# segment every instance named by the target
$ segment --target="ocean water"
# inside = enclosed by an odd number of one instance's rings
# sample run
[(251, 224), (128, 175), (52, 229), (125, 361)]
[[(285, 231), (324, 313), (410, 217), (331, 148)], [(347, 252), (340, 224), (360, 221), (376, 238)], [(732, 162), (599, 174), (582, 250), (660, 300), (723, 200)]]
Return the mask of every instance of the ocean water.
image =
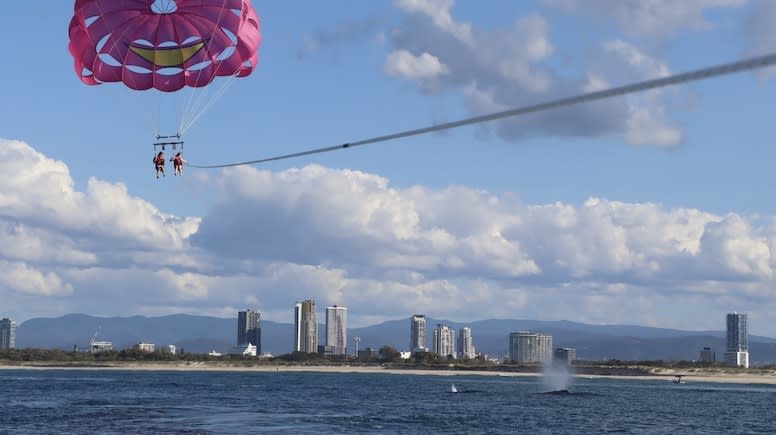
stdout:
[[(688, 382), (620, 380), (568, 378), (488, 376), (456, 376), (335, 373), (54, 370), (0, 370), (0, 433), (68, 434), (125, 433), (198, 433), (209, 434), (256, 433), (394, 433), (410, 434), (549, 433), (764, 433), (776, 431), (776, 386), (749, 384), (723, 384)], [(566, 396), (541, 393), (562, 386), (572, 392)], [(459, 392), (451, 392), (453, 383)]]

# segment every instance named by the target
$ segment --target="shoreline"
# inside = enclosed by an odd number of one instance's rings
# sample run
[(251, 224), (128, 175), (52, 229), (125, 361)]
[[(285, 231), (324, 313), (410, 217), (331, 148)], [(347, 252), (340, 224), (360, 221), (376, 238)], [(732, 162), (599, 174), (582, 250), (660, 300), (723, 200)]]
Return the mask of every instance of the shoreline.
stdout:
[[(0, 364), (0, 370), (53, 370), (152, 371), (199, 371), (222, 372), (269, 372), (284, 373), (293, 372), (382, 374), (405, 375), (461, 376), (540, 377), (544, 375), (540, 372), (501, 371), (495, 370), (455, 370), (426, 368), (397, 368), (377, 366), (325, 365), (256, 365), (246, 366), (209, 362), (141, 363), (135, 362), (113, 362), (103, 365), (93, 364), (37, 363), (12, 364), (4, 363)], [(596, 373), (587, 368), (586, 373), (575, 373), (572, 367), (571, 376), (576, 379), (593, 379), (644, 380), (672, 382), (677, 375), (681, 375), (688, 384), (698, 382), (776, 385), (776, 372), (772, 371), (757, 373), (723, 373), (711, 370), (650, 369), (648, 373), (626, 374)], [(603, 369), (599, 372), (608, 372)]]

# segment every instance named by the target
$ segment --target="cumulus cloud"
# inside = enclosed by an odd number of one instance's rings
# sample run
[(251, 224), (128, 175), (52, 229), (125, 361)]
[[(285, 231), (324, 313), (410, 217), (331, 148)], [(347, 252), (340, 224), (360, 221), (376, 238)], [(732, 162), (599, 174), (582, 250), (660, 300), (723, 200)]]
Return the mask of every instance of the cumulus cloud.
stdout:
[(11, 262), (4, 260), (0, 260), (0, 289), (4, 288), (13, 292), (17, 292), (45, 296), (60, 296), (72, 294), (73, 289), (71, 285), (63, 282), (61, 278), (55, 273), (51, 272), (43, 272), (22, 262)]
[(540, 0), (545, 5), (564, 12), (585, 15), (591, 15), (595, 18), (609, 20), (616, 22), (622, 30), (631, 35), (659, 38), (665, 38), (687, 29), (698, 31), (711, 28), (711, 24), (704, 18), (704, 12), (709, 9), (739, 7), (744, 6), (748, 0), (585, 0)]
[[(471, 113), (476, 115), (535, 104), (636, 81), (662, 77), (671, 73), (667, 64), (622, 40), (603, 41), (596, 51), (597, 55), (577, 75), (562, 74), (551, 66), (555, 48), (550, 39), (550, 25), (544, 17), (536, 13), (516, 18), (513, 25), (507, 28), (484, 29), (456, 20), (452, 13), (453, 1), (408, 0), (395, 3), (405, 14), (405, 20), (388, 34), (388, 43), (393, 49), (385, 65), (403, 65), (403, 69), (385, 67), (389, 76), (415, 80), (425, 92), (459, 91)], [(504, 139), (515, 140), (537, 135), (585, 137), (597, 137), (613, 134), (621, 135), (629, 144), (673, 147), (683, 143), (683, 130), (670, 117), (669, 92), (657, 90), (645, 95), (630, 96), (563, 108), (495, 122), (495, 129)]]
[[(350, 170), (334, 170), (314, 165), (278, 173), (243, 168), (224, 177), (222, 201), (206, 215), (197, 234), (190, 237), (193, 245), (207, 251), (234, 258), (341, 268), (351, 277), (394, 279), (410, 282), (425, 279), (477, 279), (483, 277), (505, 283), (531, 283), (551, 286), (578, 279), (612, 283), (693, 279), (714, 275), (715, 279), (770, 280), (774, 263), (770, 255), (771, 236), (750, 224), (741, 215), (717, 216), (692, 209), (667, 210), (657, 204), (632, 204), (595, 198), (577, 206), (566, 204), (533, 205), (456, 185), (437, 191), (418, 186), (405, 189), (391, 188), (386, 178)], [(241, 238), (229, 237), (232, 228), (239, 228)]]
[[(630, 203), (595, 197), (583, 203), (527, 204), (513, 196), (458, 186), (433, 189), (422, 186), (398, 188), (377, 174), (312, 165), (279, 173), (247, 167), (229, 169), (203, 183), (202, 188), (217, 189), (218, 200), (202, 217), (186, 218), (165, 214), (148, 202), (129, 195), (126, 188), (94, 180), (102, 189), (74, 190), (65, 165), (42, 156), (26, 144), (0, 140), (1, 165), (11, 169), (23, 162), (39, 162), (39, 180), (61, 177), (55, 185), (66, 187), (47, 195), (17, 173), (2, 182), (16, 187), (2, 190), (4, 197), (19, 197), (0, 208), (0, 288), (4, 310), (13, 317), (85, 312), (100, 315), (188, 313), (227, 316), (248, 305), (260, 309), (267, 319), (290, 322), (294, 301), (309, 298), (350, 307), (354, 324), (404, 317), (415, 312), (462, 320), (502, 317), (633, 323), (694, 328), (713, 327), (704, 313), (721, 313), (732, 307), (764, 316), (775, 308), (773, 300), (776, 236), (776, 219), (730, 214), (718, 215), (691, 208), (670, 209), (654, 203)], [(99, 222), (138, 218), (137, 213), (147, 213), (137, 224), (117, 225), (122, 237), (107, 237)], [(79, 226), (72, 222), (70, 207), (84, 207), (84, 217), (95, 225)], [(149, 234), (162, 236), (169, 246), (149, 241)], [(125, 204), (110, 211), (103, 201)], [(62, 212), (46, 215), (48, 207)], [(96, 193), (106, 188), (110, 195)]]
[(72, 239), (61, 234), (38, 227), (34, 227), (18, 222), (13, 223), (0, 219), (0, 256), (10, 259), (46, 263), (78, 265), (87, 265), (96, 262), (96, 254), (78, 248)]
[[(239, 177), (230, 178), (225, 182), (224, 201), (211, 211), (191, 240), (195, 246), (227, 256), (260, 258), (269, 261), (284, 261), (315, 265), (350, 265), (351, 273), (370, 275), (386, 270), (411, 268), (424, 273), (468, 273), (475, 264), (491, 272), (516, 276), (535, 272), (535, 265), (522, 259), (520, 247), (500, 239), (499, 235), (487, 233), (467, 234), (457, 237), (443, 227), (424, 227), (416, 204), (432, 199), (422, 193), (417, 197), (389, 188), (385, 179), (372, 174), (346, 170), (337, 173), (317, 165), (301, 169), (276, 174), (242, 169)], [(509, 260), (484, 264), (479, 260), (489, 257), (489, 252), (505, 256)], [(240, 228), (244, 235), (239, 241), (230, 237), (229, 228)], [(247, 213), (244, 204), (251, 204)]]
[[(149, 258), (149, 252), (155, 252), (157, 257), (168, 256), (176, 268), (196, 267), (197, 261), (183, 251), (187, 239), (197, 228), (199, 220), (195, 218), (181, 218), (163, 213), (147, 201), (130, 195), (124, 184), (114, 184), (94, 179), (89, 179), (86, 191), (77, 191), (66, 164), (44, 156), (25, 143), (0, 139), (0, 211), (0, 290), (5, 306), (13, 306), (12, 301), (32, 295), (74, 299), (73, 310), (81, 311), (77, 307), (84, 290), (73, 278), (74, 271), (102, 268), (106, 270), (140, 266), (155, 267), (155, 258)], [(110, 303), (110, 288), (117, 284), (103, 276), (94, 283), (104, 295), (100, 299), (104, 305)], [(61, 301), (56, 305), (69, 306)]]
[(406, 50), (397, 50), (388, 55), (385, 66), (386, 73), (390, 76), (412, 79), (423, 79), (435, 77), (448, 72), (448, 68), (440, 62), (438, 58), (426, 52), (416, 56)]
[(198, 218), (179, 218), (163, 213), (145, 200), (129, 195), (126, 186), (120, 183), (113, 184), (90, 178), (85, 192), (76, 191), (67, 167), (63, 162), (50, 159), (20, 141), (0, 140), (0, 171), (4, 175), (0, 180), (0, 218), (8, 220), (17, 219), (47, 229), (89, 234), (107, 241), (128, 242), (149, 248), (180, 247), (183, 240), (196, 230)]

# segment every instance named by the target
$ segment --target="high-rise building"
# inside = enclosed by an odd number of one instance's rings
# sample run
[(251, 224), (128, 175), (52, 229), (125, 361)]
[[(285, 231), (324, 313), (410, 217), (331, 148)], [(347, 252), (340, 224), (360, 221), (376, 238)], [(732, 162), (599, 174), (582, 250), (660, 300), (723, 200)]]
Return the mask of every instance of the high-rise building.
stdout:
[(259, 311), (251, 309), (246, 309), (246, 310), (238, 312), (237, 339), (237, 346), (245, 346), (249, 344), (255, 346), (257, 350), (257, 354), (261, 354), (261, 329), (260, 325), (261, 315)]
[(475, 349), (473, 344), (473, 340), (471, 330), (469, 327), (463, 327), (459, 330), (458, 337), (458, 341), (457, 345), (458, 353), (458, 357), (465, 360), (468, 359), (473, 359), (475, 356)]
[(455, 334), (453, 328), (439, 323), (433, 332), (433, 352), (442, 357), (450, 357), (454, 358), (456, 356), (455, 343)]
[(422, 352), (428, 350), (425, 343), (426, 320), (424, 315), (420, 314), (412, 315), (411, 321), (410, 344), (410, 352)]
[(556, 348), (553, 353), (553, 362), (564, 365), (571, 365), (573, 361), (577, 359), (576, 353), (576, 349), (570, 348)]
[(552, 336), (539, 333), (523, 332), (515, 332), (510, 334), (509, 339), (509, 351), (511, 362), (520, 363), (548, 363), (552, 362), (553, 353), (552, 340)]
[(347, 313), (347, 308), (334, 305), (326, 308), (326, 346), (331, 349), (332, 355), (345, 355), (347, 344), (347, 321), (346, 317)]
[(749, 367), (749, 344), (747, 314), (738, 313), (727, 313), (727, 342), (725, 356), (725, 365), (737, 366), (747, 368)]
[(700, 352), (700, 361), (704, 363), (714, 363), (716, 359), (715, 356), (715, 352), (709, 347), (704, 347)]
[(296, 303), (295, 310), (295, 346), (293, 350), (308, 353), (316, 353), (318, 350), (318, 335), (317, 328), (316, 305), (315, 300), (304, 300), (306, 301)]
[(15, 341), (15, 332), (16, 326), (15, 322), (11, 319), (7, 318), (0, 319), (0, 349), (15, 349), (16, 346)]

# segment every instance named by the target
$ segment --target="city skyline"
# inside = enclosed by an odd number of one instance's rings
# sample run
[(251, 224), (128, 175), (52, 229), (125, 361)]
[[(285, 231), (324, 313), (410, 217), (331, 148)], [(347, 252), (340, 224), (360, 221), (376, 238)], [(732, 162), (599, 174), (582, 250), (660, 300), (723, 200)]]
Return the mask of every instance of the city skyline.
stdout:
[[(678, 331), (613, 325), (600, 327), (592, 325), (530, 321), (531, 326), (524, 320), (514, 319), (497, 321), (487, 320), (475, 322), (476, 328), (469, 327), (469, 323), (441, 321), (458, 332), (456, 347), (457, 359), (467, 359), (461, 354), (460, 338), (468, 330), (489, 344), (482, 349), (477, 348), (477, 353), (501, 357), (509, 353), (507, 331), (521, 330), (533, 332), (542, 330), (553, 324), (552, 330), (559, 331), (560, 341), (552, 334), (553, 345), (558, 344), (556, 350), (566, 348), (574, 349), (579, 346), (589, 349), (592, 343), (587, 341), (592, 337), (599, 337), (593, 347), (600, 347), (604, 342), (609, 342), (613, 353), (596, 351), (593, 356), (584, 350), (581, 359), (618, 359), (639, 361), (656, 359), (673, 360), (681, 356), (681, 360), (698, 360), (704, 362), (726, 363), (724, 358), (716, 359), (713, 354), (720, 353), (722, 357), (727, 346), (726, 339), (727, 333), (720, 329), (712, 336), (705, 336), (705, 341), (699, 341), (686, 331)], [(196, 340), (205, 339), (201, 344), (220, 340), (213, 335), (209, 340), (206, 331), (221, 330), (213, 322), (221, 321), (216, 318), (202, 318), (189, 321), (189, 325), (165, 322), (165, 326), (148, 328), (144, 325), (158, 325), (166, 317), (152, 318), (135, 325), (137, 333), (127, 336), (125, 331), (128, 319), (117, 318), (103, 319), (78, 315), (78, 324), (83, 325), (91, 320), (93, 326), (89, 330), (97, 330), (103, 341), (96, 343), (99, 347), (118, 340), (116, 349), (125, 349), (138, 343), (175, 344), (182, 339), (181, 345), (190, 352), (197, 347)], [(407, 332), (398, 332), (397, 326), (401, 325), (401, 330), (412, 333), (413, 318), (420, 318), (438, 325), (440, 320), (417, 314), (404, 319), (372, 325), (365, 330), (353, 328), (355, 335), (370, 337), (363, 344), (362, 349), (369, 348), (374, 351), (385, 344), (410, 355), (408, 343), (401, 339)], [(271, 345), (268, 354), (277, 355), (289, 352), (290, 340), (294, 328), (294, 324), (288, 324), (288, 332), (277, 334), (284, 328), (283, 324), (270, 321), (270, 337)], [(747, 355), (747, 359), (759, 366), (776, 360), (776, 346), (767, 338), (755, 337), (755, 353)], [(90, 347), (83, 343), (84, 335), (80, 334), (64, 341), (31, 346), (44, 349), (49, 348), (71, 349), (74, 344), (80, 349), (86, 349)], [(59, 319), (41, 320), (33, 322), (38, 325), (35, 337), (47, 337), (46, 331), (40, 329), (44, 322), (55, 325), (60, 331), (58, 335), (66, 334), (69, 323), (66, 317)], [(633, 338), (640, 338), (657, 343), (658, 339), (662, 343), (651, 353), (638, 350), (638, 346), (629, 350)], [(220, 347), (220, 353), (244, 353), (246, 349), (233, 346), (231, 339), (226, 348)], [(30, 347), (30, 326), (22, 326), (24, 347)], [(326, 346), (318, 346), (318, 354), (334, 355)], [(200, 332), (196, 332), (198, 322), (204, 322), (211, 325)], [(234, 315), (229, 321), (230, 337), (237, 319)], [(208, 344), (206, 349), (194, 350), (194, 353), (213, 350)], [(614, 338), (623, 335), (630, 338), (626, 340)], [(325, 343), (325, 335), (319, 339)], [(168, 335), (157, 335), (157, 331)], [(326, 327), (322, 323), (320, 331)], [(253, 354), (255, 349), (247, 349)], [(666, 332), (673, 338), (667, 338)], [(136, 337), (145, 337), (142, 341)], [(382, 337), (376, 342), (375, 337)], [(750, 344), (753, 340), (747, 337)], [(496, 324), (501, 325), (494, 330)], [(386, 331), (392, 331), (388, 336)]]

